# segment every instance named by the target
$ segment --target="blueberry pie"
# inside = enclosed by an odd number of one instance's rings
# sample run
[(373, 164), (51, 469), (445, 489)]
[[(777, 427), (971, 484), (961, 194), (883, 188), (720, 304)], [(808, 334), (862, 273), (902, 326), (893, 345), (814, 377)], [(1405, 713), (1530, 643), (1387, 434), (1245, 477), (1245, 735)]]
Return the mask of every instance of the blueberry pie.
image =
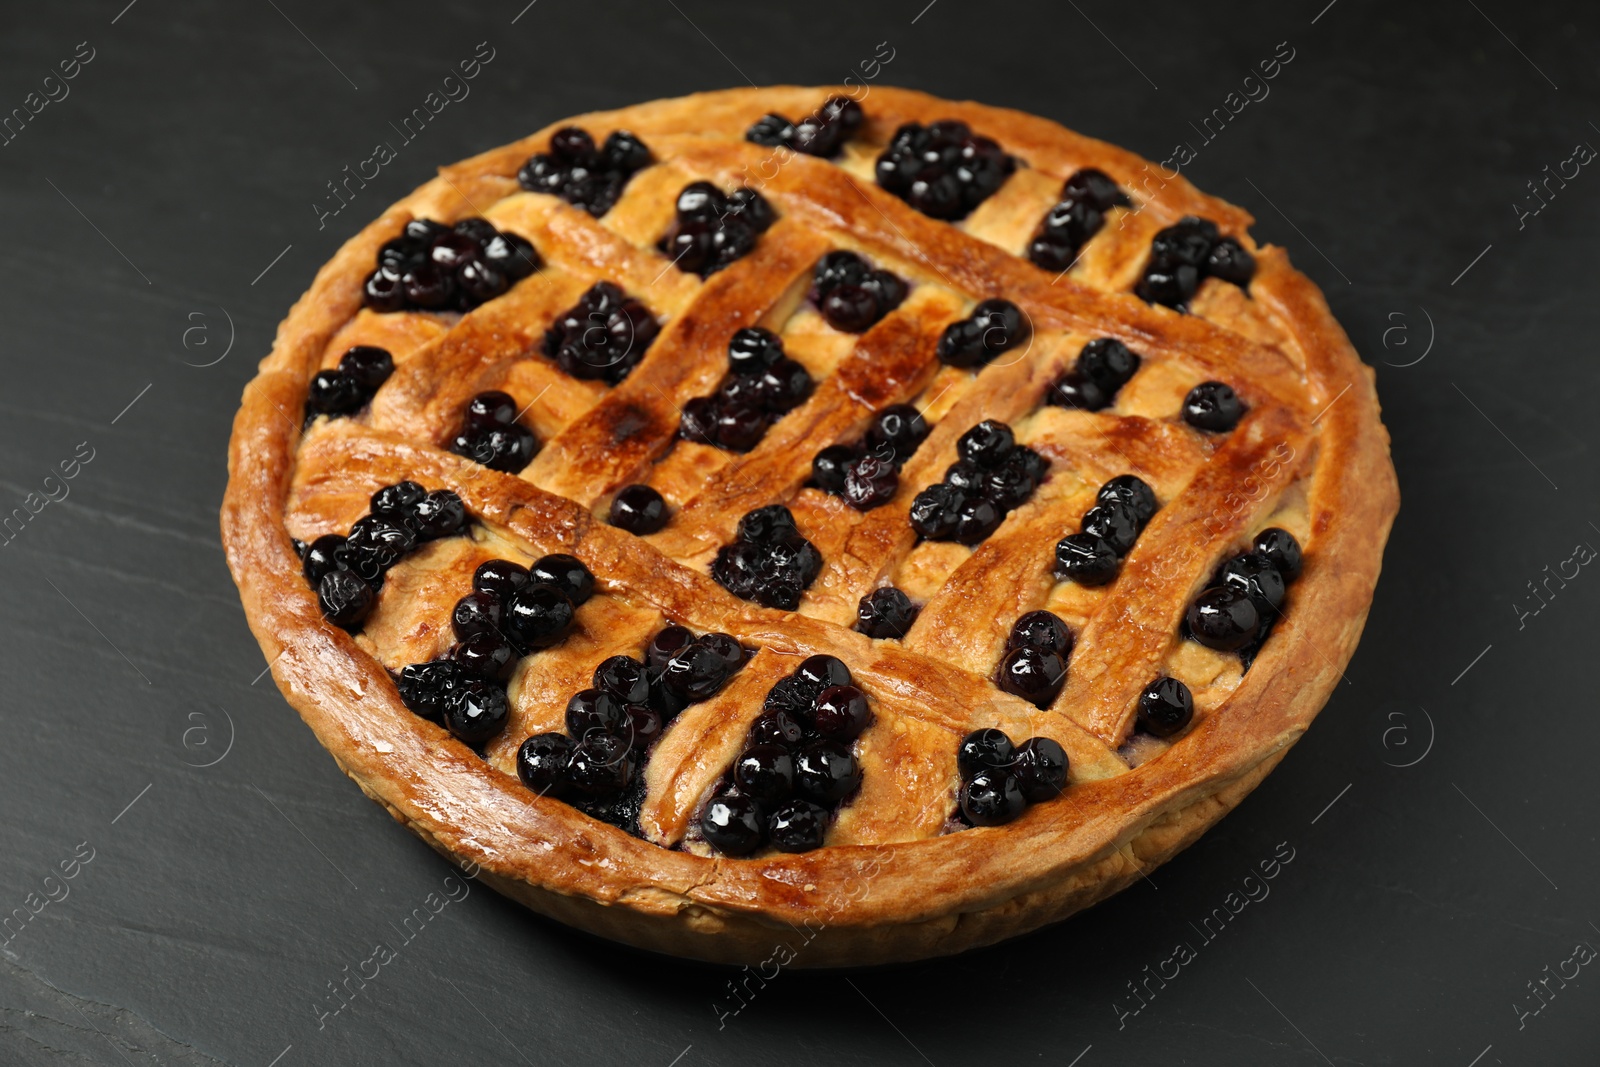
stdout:
[(1129, 885), (1194, 840), (1261, 782), (1326, 701), (1361, 632), (1399, 496), (1372, 380), (1319, 293), (1280, 250), (1253, 241), (1247, 214), (1120, 150), (1029, 115), (890, 89), (773, 88), (712, 93), (584, 116), (447, 168), (345, 244), (291, 311), (236, 417), (221, 528), (247, 616), (282, 691), (347, 773), (404, 825), (507, 895), (568, 924), (666, 954), (756, 964), (806, 928), (796, 964), (829, 967), (916, 959), (988, 944), (1060, 919)]

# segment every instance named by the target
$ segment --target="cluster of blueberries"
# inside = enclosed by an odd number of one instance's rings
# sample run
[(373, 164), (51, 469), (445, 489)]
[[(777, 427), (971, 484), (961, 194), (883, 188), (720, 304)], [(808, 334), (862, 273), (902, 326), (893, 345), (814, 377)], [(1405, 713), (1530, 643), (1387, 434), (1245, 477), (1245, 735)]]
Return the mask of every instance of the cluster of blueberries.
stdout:
[(665, 526), (670, 518), (667, 504), (661, 493), (649, 485), (640, 483), (623, 487), (614, 497), (608, 509), (608, 523), (635, 535), (642, 536), (657, 532)]
[(947, 469), (944, 480), (920, 491), (910, 507), (910, 523), (918, 535), (923, 539), (977, 545), (996, 531), (1010, 510), (1026, 502), (1048, 474), (1048, 461), (1036, 451), (1016, 443), (1011, 427), (996, 420), (984, 420), (962, 435), (958, 443), (959, 460)]
[(614, 131), (598, 149), (591, 135), (580, 127), (565, 127), (552, 134), (549, 152), (532, 155), (519, 170), (518, 180), (523, 189), (555, 195), (597, 218), (606, 214), (617, 201), (631, 176), (654, 161), (650, 150), (636, 135), (624, 130)]
[(1145, 271), (1134, 290), (1146, 302), (1182, 309), (1194, 294), (1205, 277), (1214, 277), (1246, 289), (1255, 273), (1255, 259), (1235, 238), (1221, 236), (1214, 222), (1188, 215), (1177, 223), (1158, 232), (1154, 238)]
[(376, 346), (358, 345), (350, 348), (343, 354), (337, 367), (317, 372), (310, 384), (304, 409), (306, 425), (320, 415), (337, 416), (354, 414), (367, 405), (380, 387), (393, 373), (394, 360), (387, 350)]
[(1045, 217), (1040, 230), (1031, 241), (1027, 250), (1028, 259), (1043, 270), (1065, 271), (1075, 262), (1083, 245), (1103, 228), (1105, 212), (1116, 206), (1131, 207), (1131, 201), (1123, 190), (1108, 176), (1097, 169), (1087, 168), (1076, 172), (1064, 182), (1060, 200)]
[(464, 502), (452, 490), (428, 490), (414, 481), (405, 481), (381, 488), (371, 496), (369, 514), (355, 521), (348, 535), (326, 534), (306, 544), (295, 541), (306, 579), (318, 593), (320, 608), (329, 621), (352, 631), (363, 623), (372, 610), (387, 571), (420, 543), (462, 533), (468, 522)]
[(919, 609), (903, 591), (893, 586), (884, 586), (875, 589), (861, 598), (858, 604), (856, 630), (874, 639), (902, 639), (918, 616)]
[(834, 329), (849, 333), (864, 333), (903, 302), (908, 292), (907, 284), (892, 272), (874, 267), (860, 255), (846, 250), (836, 250), (821, 256), (813, 270), (813, 280), (808, 297), (825, 321)]
[(983, 728), (968, 734), (960, 743), (957, 753), (958, 770), (962, 781), (959, 796), (959, 812), (966, 823), (976, 826), (994, 826), (1008, 823), (1020, 816), (1029, 804), (1051, 800), (1060, 795), (1067, 783), (1068, 759), (1062, 745), (1048, 737), (1032, 737), (1016, 746), (1004, 731), (997, 728)]
[(1073, 643), (1073, 637), (1063, 621), (1055, 614), (1046, 610), (1036, 610), (1020, 616), (1009, 634), (1004, 655), (997, 670), (996, 683), (1002, 690), (1020, 697), (1041, 708), (1047, 707), (1059, 693), (1067, 678), (1067, 662)]
[(611, 282), (600, 280), (583, 293), (574, 306), (556, 317), (544, 335), (543, 351), (564, 373), (581, 380), (601, 380), (612, 386), (620, 383), (639, 362), (660, 331), (660, 325), (648, 307)]
[(794, 122), (779, 114), (769, 113), (760, 118), (746, 131), (745, 138), (749, 142), (768, 147), (786, 147), (796, 152), (823, 158), (830, 158), (836, 155), (843, 143), (856, 133), (864, 121), (864, 112), (857, 102), (845, 96), (835, 96), (830, 98), (814, 113)]
[(962, 219), (997, 190), (1016, 169), (1016, 161), (990, 138), (975, 134), (963, 121), (945, 119), (928, 124), (908, 123), (898, 128), (875, 165), (876, 180), (881, 187), (932, 218), (951, 221)]
[(565, 801), (598, 818), (637, 833), (637, 815), (643, 792), (642, 769), (650, 748), (663, 733), (666, 725), (687, 706), (711, 698), (747, 661), (751, 653), (727, 633), (709, 633), (696, 637), (682, 626), (672, 625), (659, 632), (646, 647), (642, 660), (625, 655), (612, 656), (599, 664), (592, 675), (592, 686), (571, 696), (565, 712), (566, 731), (536, 734), (523, 741), (515, 758), (518, 777), (530, 790)]
[(1144, 732), (1163, 739), (1171, 737), (1185, 729), (1192, 719), (1194, 708), (1192, 695), (1188, 687), (1180, 680), (1169, 677), (1160, 677), (1142, 691), (1137, 706), (1136, 725)]
[(377, 267), (364, 281), (363, 304), (376, 312), (419, 311), (468, 311), (503, 294), (516, 282), (532, 274), (541, 264), (533, 244), (516, 233), (502, 232), (484, 218), (465, 218), (451, 227), (425, 218), (408, 221), (401, 235), (385, 243), (378, 252)]
[(674, 219), (657, 247), (683, 271), (696, 274), (703, 278), (724, 268), (752, 251), (760, 235), (776, 221), (776, 214), (761, 193), (744, 186), (727, 195), (708, 181), (695, 181), (684, 187), (676, 201)]
[(1079, 353), (1073, 367), (1054, 381), (1047, 392), (1047, 404), (1089, 411), (1100, 411), (1114, 403), (1117, 392), (1130, 381), (1140, 367), (1141, 358), (1116, 338), (1103, 337), (1088, 342)]
[(899, 492), (899, 470), (929, 434), (929, 427), (919, 411), (911, 404), (897, 404), (884, 408), (875, 414), (864, 436), (856, 442), (828, 446), (817, 453), (812, 462), (812, 482), (821, 490), (841, 497), (857, 510), (867, 511), (887, 503)]
[(1219, 381), (1207, 381), (1196, 386), (1186, 395), (1182, 409), (1182, 416), (1185, 422), (1198, 429), (1209, 432), (1229, 432), (1235, 427), (1246, 411), (1246, 407), (1230, 386)]
[(1282, 612), (1288, 585), (1296, 580), (1302, 571), (1302, 553), (1299, 543), (1290, 532), (1273, 526), (1258, 534), (1250, 551), (1226, 560), (1203, 592), (1191, 604), (1185, 616), (1186, 635), (1215, 650), (1238, 652), (1248, 668)]
[(736, 541), (719, 549), (711, 568), (712, 577), (733, 595), (774, 609), (796, 611), (804, 593), (820, 572), (823, 562), (821, 554), (812, 543), (801, 535), (788, 508), (774, 503), (752, 511), (739, 520)]
[(1097, 493), (1096, 504), (1082, 516), (1079, 533), (1064, 536), (1056, 545), (1054, 574), (1058, 579), (1074, 581), (1085, 586), (1101, 586), (1117, 577), (1122, 559), (1132, 547), (1158, 507), (1154, 492), (1149, 485), (1135, 475), (1128, 474), (1116, 477), (1104, 484)]
[(729, 342), (728, 355), (729, 370), (713, 395), (691, 399), (682, 409), (679, 432), (684, 439), (739, 452), (749, 451), (759, 442), (773, 423), (806, 400), (812, 393), (815, 384), (806, 368), (786, 355), (780, 338), (764, 328), (750, 327), (735, 332)]
[(705, 841), (726, 855), (745, 856), (769, 842), (782, 852), (802, 852), (821, 847), (833, 813), (858, 790), (863, 772), (850, 747), (874, 719), (865, 694), (856, 686), (846, 664), (827, 654), (806, 658), (792, 674), (778, 681), (765, 698), (763, 714), (754, 721), (742, 751), (700, 815), (699, 826)]
[(518, 406), (514, 398), (503, 391), (491, 390), (476, 395), (467, 403), (461, 429), (451, 441), (450, 450), (496, 471), (516, 473), (524, 469), (538, 451), (539, 443), (533, 431), (517, 422)]
[(442, 659), (402, 667), (396, 682), (402, 701), (416, 714), (442, 723), (457, 740), (479, 746), (501, 733), (507, 722), (510, 710), (505, 688), (522, 656), (560, 642), (569, 632), (577, 608), (593, 595), (594, 577), (580, 561), (566, 553), (544, 556), (528, 568), (504, 559), (485, 561), (474, 572), (471, 592), (459, 599), (452, 610), (451, 625), (457, 642)]
[(1019, 307), (1010, 301), (994, 298), (980, 302), (968, 317), (952, 323), (945, 329), (937, 345), (937, 355), (941, 362), (954, 367), (971, 369), (985, 366), (1002, 353), (1026, 341), (1032, 334), (1031, 326)]

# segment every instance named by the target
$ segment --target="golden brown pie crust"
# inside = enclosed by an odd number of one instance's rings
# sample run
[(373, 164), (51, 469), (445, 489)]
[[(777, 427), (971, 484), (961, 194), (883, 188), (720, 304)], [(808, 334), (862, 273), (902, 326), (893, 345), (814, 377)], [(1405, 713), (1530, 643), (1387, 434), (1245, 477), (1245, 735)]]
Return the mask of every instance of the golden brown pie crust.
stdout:
[[(430, 845), (536, 911), (603, 936), (669, 954), (728, 963), (758, 963), (805, 931), (795, 966), (866, 965), (953, 953), (1027, 932), (1111, 895), (1192, 842), (1263, 779), (1322, 707), (1358, 642), (1399, 498), (1372, 379), (1312, 282), (1248, 237), (1249, 216), (1122, 150), (1018, 112), (876, 87), (862, 100), (869, 123), (841, 165), (744, 143), (743, 130), (767, 111), (803, 116), (840, 89), (787, 87), (702, 94), (570, 119), (599, 138), (619, 127), (637, 132), (664, 166), (637, 174), (618, 208), (602, 220), (517, 186), (514, 173), (556, 127), (447, 168), (348, 241), (289, 313), (235, 420), (221, 532), (248, 618), (280, 688), (347, 774)], [(465, 580), (438, 594), (448, 551), (386, 587), (379, 607), (401, 620), (395, 636), (353, 636), (323, 621), (290, 539), (347, 529), (375, 488), (404, 478), (457, 491), (496, 546), (576, 553), (596, 575), (608, 625), (662, 617), (767, 649), (744, 670), (783, 673), (802, 655), (829, 651), (848, 663), (878, 714), (863, 793), (819, 851), (735, 859), (647, 842), (529, 791), (509, 772), (509, 753), (549, 711), (529, 695), (486, 760), (403, 706), (380, 656), (441, 638), (407, 614), (432, 595), (447, 607)], [(681, 402), (714, 389), (732, 330), (789, 314), (785, 300), (821, 252), (844, 244), (915, 282), (908, 303), (841, 355), (812, 398), (738, 463), (701, 474), (668, 529), (645, 542), (601, 522), (610, 492), (664, 466)], [(888, 507), (839, 517), (824, 572), (796, 614), (735, 600), (707, 576), (705, 562), (746, 510), (796, 496), (817, 448), (858, 435), (873, 407), (918, 397), (932, 412), (932, 339), (972, 301), (996, 295), (1021, 305), (1042, 340), (1024, 357), (960, 381)], [(379, 247), (414, 216), (450, 221), (479, 213), (532, 239), (552, 268), (465, 317), (360, 313), (360, 288)], [(904, 511), (916, 489), (939, 478), (960, 432), (984, 416), (1029, 423), (1032, 444), (1053, 461), (1058, 489), (1023, 506), (974, 554), (914, 550)], [(1177, 637), (1182, 610), (1219, 560), (1270, 524), (1291, 525), (1307, 556), (1287, 613), (1243, 679)], [(1026, 164), (960, 228), (927, 218), (876, 187), (864, 167), (900, 122), (960, 118)], [(1070, 788), (1003, 827), (938, 832), (953, 804), (954, 741), (980, 724), (1057, 737), (1074, 761)], [(645, 299), (667, 322), (643, 363), (615, 390), (566, 381), (533, 349), (551, 315), (602, 274)], [(782, 216), (751, 255), (701, 284), (652, 249), (678, 187), (694, 177), (756, 185)], [(1127, 559), (1122, 576), (1094, 600), (1049, 578), (1050, 545), (1075, 527), (1095, 484), (1131, 469), (1155, 484), (1164, 504)], [(1249, 293), (1209, 280), (1186, 315), (1147, 305), (1129, 293), (1153, 232), (1187, 214), (1205, 215), (1254, 251), (1259, 265)], [(1016, 255), (1068, 174), (1091, 165), (1132, 192), (1139, 209), (1113, 215), (1070, 273), (1058, 279)], [(552, 397), (532, 418), (545, 447), (520, 477), (486, 471), (442, 448), (467, 396), (510, 385)], [(1010, 620), (1046, 603), (1067, 616), (1077, 636), (1067, 688), (1044, 712), (999, 692), (989, 679)], [(1117, 336), (1142, 355), (1151, 386), (1116, 415), (1038, 409), (1043, 388), (1089, 336)], [(755, 714), (728, 703), (668, 730), (699, 733), (651, 763), (651, 809), (662, 826), (686, 819), (708, 768)], [(365, 416), (300, 427), (309, 378), (352, 342), (389, 342), (408, 354)], [(1198, 678), (1196, 724), (1169, 746), (1129, 739), (1136, 694), (1162, 670)], [(932, 598), (906, 641), (872, 641), (848, 628), (859, 595), (894, 574), (927, 584)], [(1222, 441), (1204, 441), (1170, 416), (1189, 383), (1226, 379), (1251, 406), (1245, 421)], [(827, 530), (830, 504), (810, 492), (796, 513)]]

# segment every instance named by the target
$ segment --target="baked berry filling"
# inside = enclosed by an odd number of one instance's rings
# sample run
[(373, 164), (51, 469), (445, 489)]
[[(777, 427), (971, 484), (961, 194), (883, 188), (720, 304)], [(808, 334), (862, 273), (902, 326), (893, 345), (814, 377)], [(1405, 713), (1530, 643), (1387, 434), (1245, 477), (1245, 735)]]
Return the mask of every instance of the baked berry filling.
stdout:
[(574, 306), (557, 317), (545, 333), (542, 349), (567, 375), (584, 380), (600, 380), (612, 385), (620, 383), (639, 362), (660, 331), (660, 325), (648, 307), (610, 282), (600, 280), (585, 292)]
[(919, 609), (903, 591), (892, 586), (883, 586), (862, 597), (858, 605), (855, 630), (875, 639), (902, 639), (916, 619)]
[(532, 274), (542, 264), (532, 243), (519, 235), (501, 231), (482, 218), (466, 218), (451, 226), (425, 219), (414, 219), (406, 224), (401, 235), (384, 244), (379, 250), (376, 269), (365, 279), (362, 303), (376, 312), (421, 311), (467, 311), (503, 294), (516, 282)]
[(353, 415), (366, 406), (394, 369), (393, 357), (387, 350), (373, 346), (360, 345), (347, 349), (336, 368), (319, 371), (311, 381), (304, 407), (307, 427), (318, 415), (339, 416)]
[(720, 549), (711, 567), (712, 577), (733, 595), (772, 608), (791, 611), (797, 609), (804, 592), (820, 572), (823, 560), (816, 548), (799, 533), (790, 510), (782, 505), (770, 505), (748, 513), (740, 521), (735, 542)]
[(776, 221), (776, 214), (760, 193), (745, 186), (727, 195), (708, 181), (695, 181), (684, 187), (676, 201), (675, 218), (656, 247), (681, 270), (704, 277), (723, 269), (753, 250), (760, 235)]
[(1058, 272), (1067, 270), (1076, 260), (1083, 246), (1103, 228), (1105, 214), (1114, 207), (1131, 207), (1131, 200), (1110, 177), (1097, 169), (1085, 168), (1075, 173), (1064, 182), (1060, 200), (1045, 217), (1038, 232), (1030, 242), (1027, 251), (1029, 260), (1042, 269)]
[(638, 835), (638, 815), (644, 792), (642, 773), (652, 745), (661, 737), (666, 725), (687, 706), (713, 697), (749, 658), (750, 653), (728, 634), (708, 633), (697, 638), (683, 627), (669, 626), (652, 638), (642, 660), (625, 655), (612, 656), (595, 667), (591, 687), (571, 696), (565, 714), (566, 731), (532, 735), (519, 747), (516, 762), (518, 776), (529, 789), (567, 802), (592, 816)]
[(1054, 573), (1058, 580), (1073, 581), (1086, 586), (1099, 586), (1111, 582), (1119, 572), (1122, 559), (1132, 547), (1158, 507), (1153, 490), (1142, 479), (1130, 474), (1116, 477), (1103, 485), (1097, 493), (1096, 504), (1085, 513), (1080, 522), (1080, 532), (1063, 537), (1056, 545)]
[(1299, 542), (1285, 530), (1275, 527), (1264, 530), (1254, 539), (1252, 550), (1225, 560), (1202, 593), (1191, 604), (1185, 616), (1185, 636), (1215, 650), (1238, 652), (1247, 671), (1283, 611), (1289, 585), (1299, 576), (1303, 565)]
[(753, 723), (741, 752), (715, 788), (698, 821), (701, 834), (708, 844), (727, 855), (744, 856), (769, 843), (782, 852), (802, 852), (821, 847), (833, 815), (860, 789), (861, 769), (853, 750), (854, 743), (874, 720), (867, 698), (840, 659), (819, 654), (803, 661), (796, 671), (773, 686), (766, 697), (763, 714)]
[(830, 98), (814, 113), (794, 122), (779, 114), (769, 113), (756, 121), (745, 133), (746, 141), (769, 147), (784, 147), (804, 154), (825, 158), (836, 156), (845, 141), (858, 131), (864, 120), (864, 112), (857, 102), (845, 96), (835, 96)]
[(822, 256), (813, 269), (813, 280), (808, 297), (826, 322), (834, 329), (849, 333), (863, 333), (905, 300), (908, 290), (907, 284), (891, 272), (873, 267), (868, 261), (856, 253), (837, 249)]
[(986, 365), (1000, 354), (1025, 342), (1031, 335), (1031, 324), (1017, 305), (1002, 299), (989, 299), (979, 302), (968, 317), (950, 324), (942, 334), (937, 349), (938, 357), (943, 364), (963, 368), (978, 368)]
[(517, 403), (510, 395), (501, 391), (487, 391), (474, 397), (466, 406), (461, 429), (451, 441), (450, 450), (494, 470), (514, 474), (525, 468), (539, 450), (539, 443), (533, 431), (515, 421), (519, 411)]
[(422, 542), (462, 533), (468, 523), (465, 508), (459, 497), (450, 490), (427, 490), (416, 482), (405, 481), (379, 489), (371, 498), (369, 514), (355, 521), (348, 535), (326, 534), (307, 544), (295, 543), (306, 579), (318, 593), (320, 607), (326, 619), (353, 632), (367, 619), (376, 603), (376, 593), (382, 586), (386, 571)]
[(654, 533), (665, 527), (670, 518), (666, 501), (656, 489), (646, 484), (633, 484), (625, 487), (618, 492), (609, 506), (607, 522), (611, 525), (638, 536)]
[(1113, 404), (1117, 393), (1136, 373), (1141, 363), (1140, 357), (1115, 338), (1099, 338), (1086, 344), (1075, 361), (1073, 369), (1066, 372), (1053, 383), (1047, 393), (1047, 403), (1056, 406), (1092, 411), (1099, 411)]
[(1231, 431), (1237, 424), (1247, 409), (1231, 387), (1224, 383), (1216, 381), (1207, 381), (1196, 386), (1186, 395), (1182, 409), (1182, 416), (1185, 422), (1197, 429), (1218, 433)]
[(858, 511), (867, 511), (891, 501), (899, 489), (898, 472), (929, 433), (929, 427), (919, 411), (911, 404), (897, 404), (880, 410), (874, 417), (865, 435), (857, 442), (829, 446), (817, 453), (812, 462), (812, 483), (819, 489), (842, 498)]
[(1029, 804), (1043, 802), (1059, 796), (1067, 784), (1068, 758), (1061, 744), (1047, 737), (1033, 737), (1016, 746), (1004, 731), (997, 728), (983, 728), (968, 734), (957, 748), (957, 764), (961, 781), (958, 811), (962, 821), (971, 826), (994, 826), (1009, 823), (1022, 814)]
[(1169, 738), (1179, 733), (1189, 725), (1193, 715), (1193, 699), (1190, 690), (1183, 682), (1171, 677), (1162, 677), (1151, 683), (1140, 695), (1136, 719), (1138, 728), (1158, 738)]
[(780, 338), (766, 329), (754, 327), (738, 330), (729, 341), (729, 370), (711, 396), (694, 398), (684, 405), (680, 418), (680, 434), (684, 439), (744, 453), (757, 445), (773, 423), (809, 398), (815, 385), (805, 367), (786, 356)]
[(1014, 625), (1007, 641), (1005, 653), (998, 667), (996, 683), (1002, 690), (1021, 697), (1042, 708), (1048, 706), (1059, 693), (1067, 678), (1067, 661), (1073, 642), (1072, 635), (1060, 618), (1047, 610), (1037, 610), (1021, 616)]
[(922, 490), (911, 503), (910, 523), (921, 538), (934, 541), (954, 541), (967, 545), (977, 545), (996, 531), (1009, 511), (1028, 501), (1049, 472), (1048, 460), (1032, 449), (1018, 444), (1010, 427), (996, 420), (984, 420), (965, 433), (958, 442), (959, 461), (948, 468), (943, 481)]
[(1147, 302), (1184, 310), (1205, 277), (1214, 277), (1247, 290), (1255, 271), (1255, 259), (1235, 238), (1221, 236), (1214, 222), (1188, 215), (1177, 223), (1158, 232), (1153, 239), (1145, 271), (1133, 291)]
[(900, 126), (875, 164), (877, 184), (929, 217), (950, 221), (961, 220), (996, 191), (1015, 170), (1017, 163), (994, 140), (975, 134), (965, 123), (955, 120), (940, 120), (924, 126), (915, 122)]
[(614, 206), (632, 175), (654, 162), (651, 152), (639, 138), (625, 130), (614, 131), (598, 149), (591, 135), (581, 128), (568, 126), (558, 130), (551, 137), (549, 151), (531, 156), (518, 172), (518, 182), (526, 190), (554, 195), (598, 218), (603, 216)]

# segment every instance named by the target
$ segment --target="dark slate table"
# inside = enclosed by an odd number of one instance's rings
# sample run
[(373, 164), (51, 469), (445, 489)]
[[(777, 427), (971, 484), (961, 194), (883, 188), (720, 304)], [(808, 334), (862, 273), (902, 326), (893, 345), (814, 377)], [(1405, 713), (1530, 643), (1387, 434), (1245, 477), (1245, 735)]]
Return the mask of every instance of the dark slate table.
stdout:
[[(1583, 561), (1600, 542), (1595, 472), (1600, 174), (1593, 173), (1600, 22), (1589, 4), (1298, 2), (1287, 4), (930, 3), (789, 5), (498, 0), (481, 5), (105, 2), (10, 6), (0, 36), (0, 196), (4, 382), (0, 395), (0, 582), (1, 746), (0, 1061), (25, 1064), (789, 1064), (1551, 1064), (1595, 1061), (1600, 991), (1587, 965), (1600, 938), (1594, 659), (1600, 577)], [(453, 871), (346, 781), (263, 674), (217, 542), (227, 436), (239, 394), (283, 313), (342, 239), (441, 165), (572, 113), (719, 86), (840, 80), (877, 55), (877, 81), (1022, 107), (1163, 160), (1186, 141), (1197, 184), (1245, 206), (1317, 281), (1378, 377), (1405, 499), (1363, 645), (1316, 727), (1240, 810), (1146, 883), (1055, 929), (953, 960), (850, 974), (781, 973), (732, 1014), (727, 971), (642, 956), (569, 931), (451, 876)], [(473, 53), (493, 54), (469, 90), (404, 139), (395, 127)], [(326, 189), (386, 140), (397, 156), (336, 215)], [(347, 1003), (329, 992), (382, 943), (395, 954)], [(1272, 859), (1277, 875), (1224, 922), (1204, 923)], [(1169, 981), (1149, 980), (1181, 941), (1194, 956)], [(405, 925), (432, 892), (449, 903)], [(1245, 80), (1276, 55), (1276, 78)]]

